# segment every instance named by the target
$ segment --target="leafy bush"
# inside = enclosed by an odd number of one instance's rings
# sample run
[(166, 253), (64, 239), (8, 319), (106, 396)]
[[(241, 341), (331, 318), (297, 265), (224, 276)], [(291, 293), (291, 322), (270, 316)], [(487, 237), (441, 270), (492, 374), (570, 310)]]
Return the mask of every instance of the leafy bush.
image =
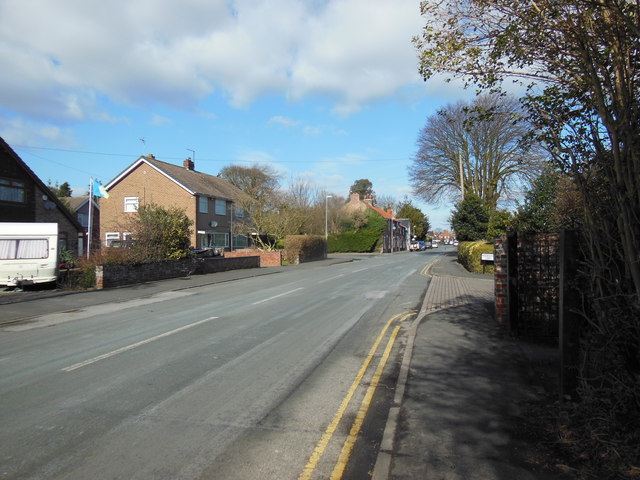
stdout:
[[(461, 242), (458, 247), (458, 262), (467, 270), (474, 273), (483, 273), (483, 269), (481, 261), (481, 255), (484, 253), (494, 253), (494, 246), (490, 243), (482, 241), (476, 241), (474, 242)], [(488, 265), (484, 268), (486, 273), (493, 273), (494, 269), (493, 265)]]
[(363, 228), (353, 231), (345, 232), (329, 236), (327, 248), (329, 252), (351, 252), (368, 253), (374, 251), (378, 246), (382, 233), (386, 226), (386, 222), (384, 218), (376, 213), (369, 211), (367, 214), (367, 220), (366, 224)]
[(135, 242), (132, 250), (138, 261), (155, 261), (167, 259), (178, 259), (187, 257), (189, 254), (191, 227), (193, 223), (187, 216), (184, 209), (173, 207), (166, 208), (155, 204), (149, 204), (140, 207), (130, 227)]

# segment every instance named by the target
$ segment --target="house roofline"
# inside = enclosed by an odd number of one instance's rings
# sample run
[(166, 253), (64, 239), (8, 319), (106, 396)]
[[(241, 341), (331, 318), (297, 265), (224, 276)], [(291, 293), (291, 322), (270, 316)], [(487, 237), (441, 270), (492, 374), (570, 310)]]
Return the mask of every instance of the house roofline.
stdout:
[(69, 211), (51, 190), (31, 169), (20, 157), (2, 137), (0, 137), (0, 145), (9, 155), (15, 159), (18, 163), (27, 173), (40, 189), (46, 193), (50, 200), (54, 202), (63, 215), (70, 221), (79, 232), (83, 232), (84, 228), (80, 224), (73, 214)]
[(107, 191), (118, 183), (132, 171), (140, 165), (144, 163), (179, 186), (192, 195), (196, 195), (197, 193), (188, 188), (173, 177), (165, 172), (160, 168), (148, 161), (148, 160), (145, 156), (141, 156), (127, 168), (123, 171), (117, 176), (104, 186)]

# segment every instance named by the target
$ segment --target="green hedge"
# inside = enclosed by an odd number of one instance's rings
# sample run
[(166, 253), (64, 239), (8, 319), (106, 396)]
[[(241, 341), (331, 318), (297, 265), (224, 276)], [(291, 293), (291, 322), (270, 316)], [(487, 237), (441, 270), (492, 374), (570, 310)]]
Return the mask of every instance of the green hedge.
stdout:
[[(494, 253), (494, 244), (483, 241), (468, 242), (460, 242), (458, 249), (458, 262), (469, 271), (475, 273), (483, 273), (483, 269), (481, 261), (481, 255), (484, 253)], [(487, 265), (484, 272), (493, 274), (494, 270), (493, 265)]]
[(346, 252), (369, 253), (375, 251), (379, 246), (382, 233), (386, 226), (386, 221), (382, 216), (372, 211), (367, 211), (367, 222), (365, 227), (355, 231), (351, 231), (330, 235), (328, 239), (327, 247), (329, 252)]

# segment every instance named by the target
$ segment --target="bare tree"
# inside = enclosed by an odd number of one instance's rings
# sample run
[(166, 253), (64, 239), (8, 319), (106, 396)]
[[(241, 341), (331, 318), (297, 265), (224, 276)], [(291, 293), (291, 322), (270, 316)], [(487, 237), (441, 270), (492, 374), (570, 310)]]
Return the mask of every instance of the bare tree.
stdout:
[(524, 118), (522, 109), (517, 100), (510, 97), (484, 95), (476, 98), (472, 104), (461, 102), (447, 106), (436, 114), (428, 118), (418, 137), (418, 151), (409, 169), (409, 173), (415, 193), (426, 201), (432, 203), (456, 199), (461, 191), (476, 194), (494, 211), (499, 199), (506, 197), (519, 184), (530, 181), (538, 175), (544, 159), (543, 151), (537, 144), (527, 141), (532, 127)]

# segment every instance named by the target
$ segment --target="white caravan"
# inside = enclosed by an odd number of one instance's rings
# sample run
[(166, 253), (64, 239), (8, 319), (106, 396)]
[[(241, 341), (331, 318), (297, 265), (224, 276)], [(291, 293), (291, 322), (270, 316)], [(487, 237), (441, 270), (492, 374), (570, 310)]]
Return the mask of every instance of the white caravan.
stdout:
[(8, 223), (0, 222), (0, 286), (19, 286), (56, 281), (58, 261), (58, 223)]

